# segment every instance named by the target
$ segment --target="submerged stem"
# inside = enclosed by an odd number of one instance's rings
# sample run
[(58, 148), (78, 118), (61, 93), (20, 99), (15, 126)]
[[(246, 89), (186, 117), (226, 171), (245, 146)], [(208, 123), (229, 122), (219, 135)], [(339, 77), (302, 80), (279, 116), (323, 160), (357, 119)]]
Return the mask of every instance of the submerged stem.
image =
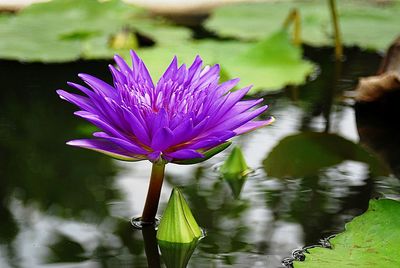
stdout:
[(155, 223), (155, 218), (157, 211), (163, 182), (165, 167), (165, 162), (157, 162), (153, 163), (151, 175), (149, 185), (147, 196), (143, 212), (141, 219), (142, 220), (142, 224), (146, 224), (150, 225)]
[(142, 233), (143, 237), (145, 252), (147, 260), (148, 266), (150, 268), (159, 268), (161, 267), (160, 262), (160, 258), (156, 236), (156, 229), (151, 226), (144, 226), (142, 229)]

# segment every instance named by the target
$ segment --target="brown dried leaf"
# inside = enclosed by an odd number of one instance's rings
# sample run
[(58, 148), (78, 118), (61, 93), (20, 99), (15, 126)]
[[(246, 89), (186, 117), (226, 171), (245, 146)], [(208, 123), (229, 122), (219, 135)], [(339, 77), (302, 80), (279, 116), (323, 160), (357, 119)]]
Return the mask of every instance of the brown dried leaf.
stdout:
[(356, 88), (356, 95), (355, 97), (357, 101), (366, 102), (371, 102), (379, 99), (386, 93), (391, 91), (400, 89), (400, 74), (393, 72), (387, 72), (389, 73), (384, 73), (380, 75), (367, 77), (363, 78), (360, 78), (359, 82)]
[(394, 91), (400, 89), (400, 37), (398, 37), (389, 48), (384, 59), (382, 61), (380, 69), (378, 71), (376, 76), (371, 76), (363, 78), (360, 78), (359, 82), (355, 90), (356, 93), (355, 98), (357, 101), (364, 102), (371, 102), (376, 101), (382, 98), (386, 93)]

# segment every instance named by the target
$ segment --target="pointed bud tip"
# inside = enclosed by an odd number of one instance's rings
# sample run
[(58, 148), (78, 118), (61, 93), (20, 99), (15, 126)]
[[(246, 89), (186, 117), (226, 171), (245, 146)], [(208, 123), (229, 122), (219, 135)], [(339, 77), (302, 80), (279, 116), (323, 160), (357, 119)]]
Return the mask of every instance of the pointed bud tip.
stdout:
[(232, 150), (230, 154), (221, 167), (220, 171), (224, 176), (229, 175), (229, 177), (236, 177), (240, 178), (244, 176), (248, 173), (250, 169), (247, 164), (244, 157), (242, 150), (237, 146), (235, 146)]
[(181, 192), (178, 188), (174, 188), (172, 192), (163, 216), (160, 222), (157, 233), (157, 239), (163, 241), (175, 243), (190, 243), (195, 240), (199, 239), (202, 235), (201, 230), (193, 216), (188, 205)]

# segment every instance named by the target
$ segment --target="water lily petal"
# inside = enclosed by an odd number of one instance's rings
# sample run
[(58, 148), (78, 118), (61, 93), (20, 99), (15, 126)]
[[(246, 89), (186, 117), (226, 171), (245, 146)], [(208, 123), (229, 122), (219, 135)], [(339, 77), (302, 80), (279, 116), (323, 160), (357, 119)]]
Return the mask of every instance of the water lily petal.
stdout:
[(168, 156), (174, 159), (183, 159), (200, 158), (204, 156), (204, 155), (192, 149), (183, 149), (170, 153), (164, 153)]
[(234, 132), (238, 135), (239, 135), (252, 131), (261, 127), (267, 126), (275, 121), (275, 119), (276, 118), (272, 117), (267, 120), (253, 121), (248, 122), (240, 127), (235, 129)]
[(114, 58), (114, 59), (118, 66), (122, 74), (129, 77), (132, 73), (132, 70), (128, 65), (119, 55), (115, 55)]
[(94, 135), (93, 136), (107, 140), (114, 143), (118, 145), (122, 148), (132, 153), (137, 154), (146, 154), (149, 152), (147, 151), (136, 144), (132, 141), (126, 141), (128, 140), (112, 137), (104, 132), (96, 132), (92, 134)]
[(214, 147), (219, 145), (225, 141), (226, 140), (222, 140), (216, 137), (212, 138), (207, 138), (203, 140), (195, 142), (191, 145), (188, 146), (188, 148), (197, 150), (198, 149), (204, 149)]
[(152, 139), (151, 147), (153, 150), (162, 151), (168, 148), (171, 144), (173, 142), (174, 136), (173, 132), (168, 128), (164, 127), (157, 131)]
[(83, 74), (78, 74), (79, 77), (87, 84), (97, 93), (106, 96), (115, 98), (116, 96), (116, 89), (107, 83), (97, 78), (87, 74)]
[(63, 99), (69, 101), (69, 102), (74, 104), (81, 108), (81, 109), (89, 111), (93, 111), (91, 101), (86, 97), (75, 94), (69, 93), (63, 90), (56, 90), (57, 94)]
[(154, 162), (158, 161), (161, 156), (161, 151), (154, 151), (156, 152), (149, 153), (147, 156), (149, 160)]
[(135, 73), (134, 76), (136, 78), (139, 76), (143, 78), (141, 82), (148, 83), (148, 85), (154, 88), (154, 85), (151, 77), (149, 72), (147, 68), (143, 62), (133, 50), (130, 50), (130, 54), (132, 59), (132, 63), (134, 72)]
[(167, 68), (165, 72), (161, 77), (159, 82), (158, 82), (157, 86), (163, 81), (168, 81), (173, 75), (176, 71), (178, 67), (177, 65), (178, 63), (177, 58), (175, 55), (174, 57), (170, 64)]
[(113, 143), (105, 140), (99, 139), (81, 139), (79, 140), (74, 140), (67, 142), (68, 145), (85, 148), (88, 149), (103, 153), (117, 159), (127, 161), (138, 161), (146, 159), (138, 155), (136, 156), (132, 155), (130, 152), (123, 149), (119, 147)]
[(233, 130), (253, 119), (255, 118), (265, 111), (268, 107), (267, 106), (263, 106), (253, 111), (248, 112), (240, 114), (234, 117), (232, 117), (221, 123), (216, 127), (215, 126), (214, 131), (216, 130), (231, 129)]
[(125, 138), (124, 137), (120, 131), (114, 127), (110, 125), (106, 122), (99, 118), (99, 116), (93, 114), (85, 111), (78, 111), (74, 113), (74, 114), (85, 119), (101, 129), (107, 133), (108, 133), (113, 136), (121, 138)]

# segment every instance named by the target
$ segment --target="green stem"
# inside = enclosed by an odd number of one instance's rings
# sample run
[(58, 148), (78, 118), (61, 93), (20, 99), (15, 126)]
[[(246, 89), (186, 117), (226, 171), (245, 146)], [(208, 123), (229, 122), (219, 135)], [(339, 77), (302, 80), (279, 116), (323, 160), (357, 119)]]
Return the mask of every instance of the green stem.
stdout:
[(342, 45), (341, 36), (339, 25), (337, 12), (336, 8), (336, 4), (335, 0), (329, 0), (330, 9), (333, 25), (334, 29), (335, 45), (335, 56), (336, 60), (341, 61), (343, 57), (343, 49)]
[(299, 13), (297, 9), (292, 9), (287, 17), (284, 22), (283, 27), (284, 29), (288, 29), (291, 24), (295, 25), (294, 26), (293, 33), (293, 43), (298, 46), (301, 45), (301, 26), (300, 17)]
[(146, 200), (142, 216), (141, 218), (142, 224), (146, 225), (150, 225), (155, 223), (155, 217), (157, 212), (161, 191), (163, 182), (165, 167), (165, 162), (156, 162), (158, 163), (153, 163), (150, 181)]

